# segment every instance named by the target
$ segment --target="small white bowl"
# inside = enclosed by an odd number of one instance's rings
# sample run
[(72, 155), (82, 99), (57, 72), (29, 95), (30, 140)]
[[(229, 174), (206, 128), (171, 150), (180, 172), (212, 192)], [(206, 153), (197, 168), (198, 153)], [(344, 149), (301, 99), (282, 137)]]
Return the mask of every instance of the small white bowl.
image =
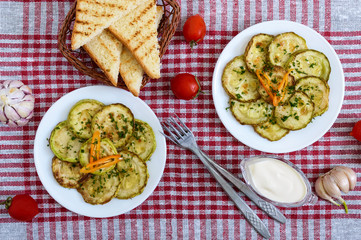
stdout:
[[(271, 155), (259, 155), (261, 156), (256, 156), (243, 160), (240, 165), (243, 177), (246, 183), (250, 188), (253, 191), (257, 194), (263, 199), (277, 206), (284, 207), (299, 207), (306, 204), (314, 204), (316, 203), (318, 199), (316, 195), (312, 192), (311, 185), (309, 181), (303, 172), (295, 165), (291, 162), (287, 160), (281, 158), (277, 156)], [(264, 196), (254, 187), (253, 187), (251, 178), (249, 170), (247, 164), (251, 161), (255, 161), (263, 158), (269, 158), (281, 161), (285, 163), (291, 167), (299, 173), (303, 180), (306, 186), (306, 193), (303, 199), (299, 201), (295, 202), (288, 203), (282, 202), (277, 202), (270, 199)]]

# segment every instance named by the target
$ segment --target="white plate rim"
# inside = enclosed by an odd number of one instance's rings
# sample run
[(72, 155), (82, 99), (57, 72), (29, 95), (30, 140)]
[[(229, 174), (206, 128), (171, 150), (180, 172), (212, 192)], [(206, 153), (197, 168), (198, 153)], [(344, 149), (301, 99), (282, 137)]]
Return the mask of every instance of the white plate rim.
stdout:
[[(336, 120), (342, 107), (344, 97), (345, 85), (344, 75), (341, 63), (334, 49), (327, 41), (324, 37), (314, 30), (302, 24), (285, 20), (274, 20), (256, 24), (242, 31), (233, 38), (225, 47), (219, 57), (215, 66), (212, 79), (212, 92), (213, 102), (218, 116), (225, 127), (236, 139), (253, 149), (269, 153), (286, 153), (300, 150), (312, 144), (320, 139), (332, 126)], [(309, 48), (318, 50), (324, 53), (329, 59), (332, 68), (329, 81), (330, 89), (330, 98), (328, 111), (321, 116), (317, 117), (305, 128), (298, 131), (292, 131), (282, 139), (278, 141), (272, 142), (263, 138), (256, 133), (251, 126), (239, 124), (230, 111), (227, 111), (229, 97), (223, 88), (221, 81), (221, 77), (225, 66), (232, 58), (243, 54), (247, 43), (253, 35), (260, 33), (277, 34), (290, 31), (294, 32), (305, 38)], [(235, 51), (235, 47), (238, 43), (239, 51)], [(311, 41), (311, 37), (317, 39), (317, 41)], [(306, 137), (307, 142), (301, 138)]]
[[(139, 98), (134, 97), (132, 94), (125, 90), (108, 86), (99, 85), (85, 87), (75, 90), (66, 94), (59, 99), (47, 110), (40, 123), (37, 130), (34, 142), (34, 161), (37, 173), (45, 189), (54, 200), (67, 209), (75, 213), (89, 217), (100, 218), (111, 217), (126, 213), (140, 205), (151, 195), (157, 186), (163, 174), (166, 162), (166, 143), (165, 139), (161, 134), (163, 131), (160, 123), (157, 117), (150, 107), (143, 101)], [(58, 122), (66, 120), (67, 114), (63, 114), (68, 112), (73, 104), (82, 99), (95, 99), (105, 104), (118, 103), (123, 103), (131, 109), (135, 117), (146, 122), (153, 128), (156, 138), (157, 146), (151, 158), (147, 163), (148, 167), (149, 175), (148, 183), (142, 194), (128, 200), (113, 199), (109, 202), (103, 205), (92, 205), (84, 202), (80, 194), (74, 189), (67, 189), (60, 186), (53, 177), (51, 169), (51, 162), (53, 154), (48, 146), (48, 139), (52, 130)], [(71, 104), (65, 105), (70, 102)]]

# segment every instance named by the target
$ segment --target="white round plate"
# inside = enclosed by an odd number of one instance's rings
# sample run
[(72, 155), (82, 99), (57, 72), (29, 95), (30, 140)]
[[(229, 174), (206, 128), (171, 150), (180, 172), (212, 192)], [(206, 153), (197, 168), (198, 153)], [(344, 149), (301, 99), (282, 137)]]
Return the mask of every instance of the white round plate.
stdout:
[[(154, 113), (147, 104), (140, 99), (135, 97), (130, 93), (124, 90), (113, 87), (105, 86), (91, 86), (76, 90), (65, 95), (53, 104), (42, 118), (37, 131), (34, 144), (34, 159), (37, 172), (40, 179), (45, 188), (52, 197), (60, 204), (69, 210), (85, 216), (102, 218), (103, 217), (110, 217), (122, 214), (129, 211), (138, 206), (150, 196), (158, 184), (162, 176), (166, 161), (166, 144), (165, 139), (161, 134), (162, 128), (158, 119)], [(51, 167), (52, 159), (54, 155), (48, 145), (48, 139), (53, 129), (57, 123), (66, 120), (69, 111), (74, 104), (83, 99), (95, 99), (104, 103), (104, 104), (121, 103), (130, 108), (133, 113), (135, 118), (145, 121), (152, 127), (155, 134), (157, 145), (156, 149), (151, 158), (147, 163), (149, 174), (148, 182), (142, 194), (128, 200), (113, 199), (109, 202), (103, 205), (93, 205), (85, 203), (81, 195), (74, 189), (68, 189), (61, 186), (57, 183), (53, 176)]]
[[(322, 137), (334, 123), (341, 109), (344, 96), (344, 75), (340, 61), (336, 53), (329, 43), (318, 33), (312, 29), (304, 25), (292, 21), (272, 21), (260, 23), (250, 27), (242, 31), (229, 42), (220, 55), (214, 70), (212, 84), (212, 92), (214, 104), (218, 115), (227, 130), (236, 138), (244, 144), (257, 150), (270, 153), (284, 153), (299, 150), (312, 144)], [(252, 126), (239, 124), (232, 114), (230, 110), (225, 110), (228, 106), (229, 97), (223, 88), (221, 78), (226, 64), (235, 57), (244, 54), (248, 41), (255, 35), (261, 33), (276, 35), (285, 32), (294, 32), (302, 37), (306, 40), (308, 48), (317, 50), (324, 53), (328, 57), (331, 67), (331, 73), (328, 83), (330, 87), (329, 104), (329, 109), (322, 115), (314, 119), (306, 128), (296, 131), (292, 131), (279, 141), (272, 142), (260, 136), (254, 131)]]

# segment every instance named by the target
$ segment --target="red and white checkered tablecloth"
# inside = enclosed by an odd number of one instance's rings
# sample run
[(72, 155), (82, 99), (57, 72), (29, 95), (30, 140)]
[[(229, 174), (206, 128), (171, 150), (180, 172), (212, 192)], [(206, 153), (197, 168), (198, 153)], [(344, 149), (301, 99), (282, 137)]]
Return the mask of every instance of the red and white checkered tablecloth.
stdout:
[[(30, 123), (23, 127), (16, 128), (0, 125), (0, 200), (10, 195), (25, 193), (31, 194), (39, 204), (41, 213), (30, 223), (18, 222), (9, 217), (4, 207), (0, 208), (0, 239), (238, 239), (257, 239), (261, 238), (252, 228), (198, 159), (189, 152), (178, 148), (169, 143), (166, 167), (162, 179), (152, 195), (141, 205), (128, 213), (111, 218), (97, 219), (81, 216), (67, 210), (57, 203), (45, 190), (36, 173), (33, 156), (33, 145), (37, 127), (43, 115), (53, 103), (66, 93), (79, 88), (102, 83), (82, 74), (67, 62), (57, 48), (57, 35), (61, 23), (73, 2), (69, 1), (37, 0), (11, 1), (0, 0), (0, 80), (21, 80), (32, 88), (36, 97), (35, 114)], [(267, 0), (258, 1), (216, 0), (179, 0), (181, 7), (181, 23), (162, 61), (162, 78), (149, 82), (139, 95), (153, 110), (161, 121), (174, 112), (180, 115), (194, 132), (200, 146), (212, 158), (235, 174), (240, 174), (239, 164), (241, 159), (262, 153), (242, 144), (229, 134), (218, 118), (212, 101), (211, 86), (213, 69), (219, 55), (228, 42), (239, 32), (259, 22), (276, 19), (285, 19), (301, 23), (314, 29), (326, 38), (339, 55), (345, 74), (346, 87), (344, 103), (340, 114), (334, 125), (319, 141), (299, 151), (280, 155), (290, 160), (302, 169), (312, 183), (322, 173), (339, 164), (353, 168), (361, 180), (361, 144), (349, 135), (353, 124), (361, 118), (361, 2), (342, 0), (287, 1)], [(355, 190), (344, 196), (349, 208), (349, 214), (345, 214), (343, 209), (321, 199), (317, 204), (294, 208), (281, 208), (287, 219), (286, 224), (280, 224), (269, 218), (250, 201), (244, 198), (268, 227), (273, 239), (361, 239), (361, 186), (359, 182)], [(179, 72), (188, 72), (197, 75), (205, 93), (193, 101), (176, 100), (170, 90), (170, 79)], [(181, 30), (186, 18), (197, 13), (203, 15), (207, 26), (207, 34), (203, 43), (191, 50), (184, 41)]]

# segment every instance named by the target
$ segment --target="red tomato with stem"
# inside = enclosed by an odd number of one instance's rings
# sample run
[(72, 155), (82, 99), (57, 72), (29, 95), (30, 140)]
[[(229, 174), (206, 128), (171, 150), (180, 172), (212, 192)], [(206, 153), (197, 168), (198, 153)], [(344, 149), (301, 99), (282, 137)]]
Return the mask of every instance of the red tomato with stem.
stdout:
[(176, 75), (171, 81), (171, 89), (175, 96), (180, 99), (188, 100), (196, 98), (199, 93), (201, 89), (198, 79), (193, 75), (188, 73), (183, 73)]
[(183, 27), (183, 34), (187, 43), (190, 43), (191, 48), (196, 45), (202, 41), (206, 33), (206, 25), (202, 17), (198, 14), (193, 16), (192, 16), (187, 19)]
[(30, 195), (26, 194), (22, 194), (20, 195), (16, 195), (14, 198), (8, 197), (6, 201), (0, 202), (0, 204), (5, 204), (6, 208), (7, 208), (10, 216), (15, 219), (21, 221), (31, 221), (39, 212), (38, 205), (37, 203)]
[(352, 136), (357, 139), (357, 140), (361, 142), (361, 120), (357, 122), (354, 126), (350, 134)]

